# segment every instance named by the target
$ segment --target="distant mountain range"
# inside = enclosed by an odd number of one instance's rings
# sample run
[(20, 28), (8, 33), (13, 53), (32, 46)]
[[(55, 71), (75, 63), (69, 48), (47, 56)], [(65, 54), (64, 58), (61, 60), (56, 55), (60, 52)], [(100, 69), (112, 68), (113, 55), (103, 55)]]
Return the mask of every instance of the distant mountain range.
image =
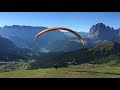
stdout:
[(106, 41), (111, 41), (120, 43), (120, 28), (116, 29), (112, 28), (114, 27), (106, 26), (105, 24), (101, 23), (97, 23), (90, 28), (89, 33), (83, 32), (77, 32), (85, 39), (86, 43), (84, 46), (83, 46), (78, 38), (73, 34), (69, 32), (62, 32), (58, 30), (58, 31), (49, 32), (42, 35), (34, 42), (33, 40), (36, 34), (44, 29), (48, 28), (46, 27), (40, 27), (26, 26), (22, 26), (18, 25), (8, 26), (0, 27), (0, 34), (1, 36), (10, 40), (18, 47), (22, 48), (26, 48), (39, 52), (43, 52), (47, 53), (52, 52), (67, 52), (74, 51), (79, 49), (88, 47), (93, 46), (97, 44), (99, 44)]
[(36, 51), (40, 51), (41, 48), (46, 48), (46, 46), (47, 46), (53, 42), (57, 40), (60, 40), (65, 38), (66, 37), (67, 37), (63, 32), (59, 31), (55, 31), (43, 34), (40, 38), (39, 37), (37, 41), (36, 39), (36, 42), (33, 41), (36, 34), (44, 29), (47, 29), (47, 27), (41, 27), (25, 26), (14, 25), (12, 26), (8, 26), (0, 27), (0, 35), (12, 41), (13, 41), (14, 44), (19, 47), (27, 48), (31, 48), (31, 49)]
[[(63, 41), (59, 40), (58, 40), (53, 43), (52, 43), (48, 46), (51, 52), (55, 52), (64, 51), (66, 52), (73, 51), (77, 50), (81, 48), (84, 48), (96, 45), (97, 44), (107, 41), (111, 41), (120, 43), (120, 28), (116, 29), (112, 28), (114, 27), (106, 26), (105, 24), (101, 23), (96, 23), (98, 24), (94, 25), (90, 28), (89, 33), (83, 32), (77, 32), (85, 39), (86, 43), (84, 46), (83, 46), (76, 36), (73, 34), (69, 32), (64, 32), (68, 37), (69, 38)], [(59, 46), (60, 45), (62, 46)]]

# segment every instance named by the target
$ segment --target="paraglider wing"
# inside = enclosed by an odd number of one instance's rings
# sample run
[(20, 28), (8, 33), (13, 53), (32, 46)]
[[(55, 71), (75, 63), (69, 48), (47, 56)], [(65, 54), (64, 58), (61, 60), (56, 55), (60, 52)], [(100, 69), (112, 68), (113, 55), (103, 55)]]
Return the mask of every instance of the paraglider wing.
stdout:
[(41, 35), (46, 32), (57, 30), (65, 30), (70, 32), (74, 34), (79, 38), (83, 45), (85, 44), (85, 42), (83, 38), (76, 32), (70, 29), (62, 27), (55, 27), (53, 28), (49, 28), (44, 30), (40, 32), (35, 36), (34, 41)]

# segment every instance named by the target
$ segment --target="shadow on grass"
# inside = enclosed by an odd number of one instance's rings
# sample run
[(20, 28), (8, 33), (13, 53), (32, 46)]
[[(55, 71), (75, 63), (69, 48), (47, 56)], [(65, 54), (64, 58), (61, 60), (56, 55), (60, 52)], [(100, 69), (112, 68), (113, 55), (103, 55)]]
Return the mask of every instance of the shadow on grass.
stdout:
[(96, 74), (107, 74), (116, 75), (120, 75), (119, 73), (115, 73), (103, 72), (91, 71), (72, 71), (75, 72), (83, 72)]

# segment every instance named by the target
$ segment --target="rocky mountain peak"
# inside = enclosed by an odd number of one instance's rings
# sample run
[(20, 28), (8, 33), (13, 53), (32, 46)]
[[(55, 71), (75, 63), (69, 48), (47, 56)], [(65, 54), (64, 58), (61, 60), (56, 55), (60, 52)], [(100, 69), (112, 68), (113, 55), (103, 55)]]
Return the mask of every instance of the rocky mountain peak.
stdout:
[(106, 24), (101, 23), (97, 23), (97, 24), (92, 26), (89, 31), (88, 37), (90, 38), (104, 40), (111, 40), (115, 38), (117, 37), (115, 36), (119, 36), (117, 34), (119, 33), (112, 27), (104, 25)]

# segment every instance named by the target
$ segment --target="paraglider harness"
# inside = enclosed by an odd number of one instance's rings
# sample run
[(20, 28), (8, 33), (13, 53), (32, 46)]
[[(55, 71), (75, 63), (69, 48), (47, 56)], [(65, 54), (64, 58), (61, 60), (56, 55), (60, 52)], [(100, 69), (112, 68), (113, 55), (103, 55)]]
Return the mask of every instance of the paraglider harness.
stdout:
[(56, 64), (55, 63), (54, 67), (57, 71), (58, 65), (59, 64)]

